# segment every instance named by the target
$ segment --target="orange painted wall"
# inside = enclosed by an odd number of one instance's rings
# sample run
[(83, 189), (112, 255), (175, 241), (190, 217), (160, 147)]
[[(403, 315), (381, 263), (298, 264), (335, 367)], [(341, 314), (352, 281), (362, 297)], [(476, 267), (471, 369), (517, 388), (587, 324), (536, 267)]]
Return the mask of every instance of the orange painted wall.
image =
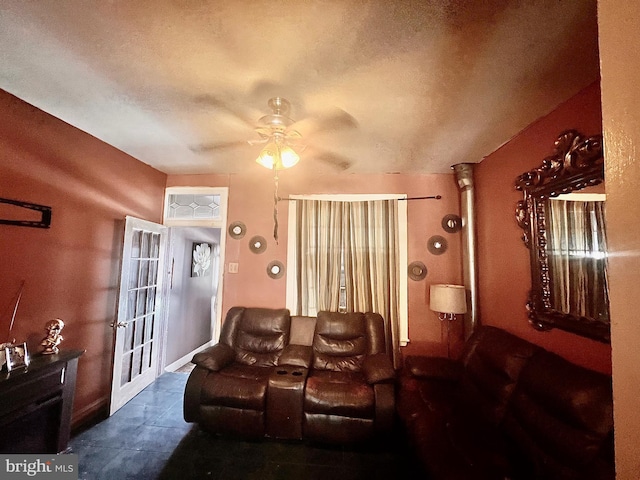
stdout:
[(480, 319), (483, 324), (497, 326), (557, 353), (575, 363), (603, 372), (611, 373), (611, 346), (562, 331), (538, 332), (529, 326), (525, 309), (530, 282), (529, 254), (521, 239), (522, 231), (517, 225), (514, 215), (516, 202), (522, 198), (522, 193), (515, 190), (514, 181), (522, 173), (540, 165), (543, 159), (552, 153), (554, 142), (563, 130), (574, 129), (588, 136), (602, 133), (600, 94), (599, 83), (594, 83), (530, 126), (482, 161), (476, 170), (478, 225), (478, 254)]
[(160, 223), (166, 175), (0, 90), (0, 196), (52, 207), (52, 226), (46, 229), (0, 225), (0, 341), (6, 341), (14, 302), (23, 280), (24, 290), (11, 336), (20, 342), (26, 341), (32, 354), (40, 351), (39, 342), (45, 336), (44, 324), (51, 319), (60, 318), (65, 321), (63, 348), (87, 350), (79, 362), (78, 379), (74, 410), (75, 424), (107, 403), (110, 391), (113, 333), (109, 325), (115, 318), (124, 217), (130, 215)]
[[(441, 200), (411, 200), (408, 205), (408, 261), (422, 261), (428, 268), (426, 280), (416, 282), (408, 279), (409, 319), (410, 345), (405, 348), (405, 353), (445, 354), (446, 348), (440, 322), (427, 306), (428, 288), (431, 283), (459, 282), (461, 278), (460, 234), (447, 234), (441, 227), (442, 216), (451, 213), (459, 214), (459, 197), (453, 175), (405, 175), (397, 174), (375, 175), (308, 175), (303, 160), (297, 167), (280, 173), (279, 194), (283, 199), (292, 194), (348, 193), (405, 193), (409, 196), (443, 195)], [(241, 221), (247, 225), (247, 235), (239, 241), (227, 236), (225, 267), (231, 262), (239, 263), (239, 272), (235, 274), (224, 273), (223, 312), (235, 305), (280, 307), (286, 304), (286, 278), (274, 280), (267, 277), (266, 268), (271, 260), (280, 260), (286, 267), (287, 253), (288, 206), (286, 201), (280, 202), (278, 207), (279, 243), (274, 242), (273, 202), (274, 186), (272, 172), (256, 165), (251, 159), (247, 159), (246, 175), (199, 175), (169, 176), (167, 186), (213, 186), (229, 188), (228, 222)], [(444, 254), (436, 257), (427, 251), (427, 239), (435, 233), (449, 239), (449, 250)], [(249, 239), (255, 235), (262, 235), (269, 245), (264, 253), (257, 255), (249, 250)]]

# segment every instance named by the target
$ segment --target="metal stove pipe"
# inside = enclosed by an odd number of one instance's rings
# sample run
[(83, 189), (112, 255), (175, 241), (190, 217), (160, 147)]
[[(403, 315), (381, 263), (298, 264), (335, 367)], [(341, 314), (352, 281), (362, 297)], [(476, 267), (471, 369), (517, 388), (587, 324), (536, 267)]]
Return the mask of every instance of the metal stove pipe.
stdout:
[(462, 163), (451, 166), (454, 171), (460, 194), (462, 226), (462, 239), (463, 281), (467, 291), (467, 311), (464, 318), (464, 330), (465, 340), (469, 338), (478, 324), (478, 303), (477, 242), (474, 185), (473, 173), (475, 164), (469, 163)]

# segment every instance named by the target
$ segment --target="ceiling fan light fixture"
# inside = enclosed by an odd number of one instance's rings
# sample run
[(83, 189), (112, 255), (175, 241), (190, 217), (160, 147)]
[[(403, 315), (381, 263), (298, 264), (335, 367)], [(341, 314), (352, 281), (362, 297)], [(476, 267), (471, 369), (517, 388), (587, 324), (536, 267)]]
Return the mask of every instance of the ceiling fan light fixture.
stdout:
[(298, 163), (300, 159), (299, 155), (290, 147), (286, 146), (280, 150), (280, 161), (282, 168), (288, 168), (292, 167)]
[(275, 164), (277, 166), (278, 151), (278, 147), (274, 142), (270, 142), (263, 148), (256, 160), (256, 162), (264, 167), (269, 169), (273, 169)]
[(292, 167), (298, 163), (300, 159), (298, 154), (289, 146), (280, 147), (276, 142), (269, 142), (263, 149), (256, 160), (256, 162), (266, 168), (278, 170), (284, 169)]

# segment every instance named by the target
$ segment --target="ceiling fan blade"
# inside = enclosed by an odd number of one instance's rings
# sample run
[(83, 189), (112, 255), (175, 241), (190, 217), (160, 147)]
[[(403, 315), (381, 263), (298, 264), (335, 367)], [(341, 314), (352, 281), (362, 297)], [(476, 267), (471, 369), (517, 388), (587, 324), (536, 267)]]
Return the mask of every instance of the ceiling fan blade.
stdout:
[(261, 138), (268, 138), (272, 136), (273, 132), (272, 128), (266, 127), (258, 127), (254, 129), (258, 134)]
[(265, 144), (269, 141), (269, 137), (264, 137), (258, 140), (248, 140), (247, 143), (252, 146)]
[(216, 96), (209, 94), (204, 94), (195, 96), (195, 102), (202, 105), (213, 108), (226, 113), (237, 119), (246, 125), (253, 129), (255, 126), (255, 120), (250, 116), (239, 110), (232, 107), (226, 102)]
[(354, 117), (344, 110), (339, 108), (334, 108), (333, 110), (319, 115), (308, 117), (296, 122), (289, 127), (286, 131), (294, 130), (300, 133), (302, 136), (307, 137), (320, 132), (328, 132), (340, 130), (346, 130), (353, 129), (358, 127), (358, 122)]
[(249, 143), (246, 141), (231, 141), (227, 142), (222, 142), (208, 143), (190, 146), (189, 147), (190, 150), (195, 153), (204, 153), (217, 151), (221, 151), (241, 146), (245, 146)]
[(345, 157), (336, 153), (311, 147), (309, 148), (310, 152), (309, 159), (314, 161), (318, 161), (329, 165), (338, 170), (343, 171), (349, 169), (352, 165), (352, 161)]
[(296, 130), (292, 130), (290, 129), (285, 132), (286, 141), (295, 142), (302, 139), (303, 138), (301, 134)]

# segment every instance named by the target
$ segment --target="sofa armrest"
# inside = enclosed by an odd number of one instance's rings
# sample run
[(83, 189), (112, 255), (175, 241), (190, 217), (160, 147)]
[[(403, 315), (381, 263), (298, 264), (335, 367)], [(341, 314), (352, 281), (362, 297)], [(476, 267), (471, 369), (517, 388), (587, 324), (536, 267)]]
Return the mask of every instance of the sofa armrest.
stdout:
[(290, 344), (285, 347), (278, 360), (278, 365), (288, 365), (306, 368), (310, 368), (312, 356), (312, 350), (311, 346)]
[(218, 371), (233, 362), (235, 358), (235, 353), (233, 349), (225, 344), (219, 343), (198, 353), (192, 358), (192, 363), (212, 371)]
[(393, 382), (395, 379), (395, 371), (391, 362), (391, 359), (385, 354), (373, 354), (365, 357), (362, 366), (362, 372), (365, 377), (366, 381), (370, 384), (389, 382)]
[(426, 379), (447, 380), (455, 382), (459, 380), (462, 375), (464, 367), (460, 362), (451, 359), (440, 357), (414, 356), (408, 356), (405, 361), (405, 368), (411, 377), (422, 379)]
[(200, 402), (203, 383), (209, 372), (207, 369), (196, 366), (191, 372), (188, 378), (183, 399), (183, 417), (186, 422), (198, 422), (201, 420), (200, 413)]

